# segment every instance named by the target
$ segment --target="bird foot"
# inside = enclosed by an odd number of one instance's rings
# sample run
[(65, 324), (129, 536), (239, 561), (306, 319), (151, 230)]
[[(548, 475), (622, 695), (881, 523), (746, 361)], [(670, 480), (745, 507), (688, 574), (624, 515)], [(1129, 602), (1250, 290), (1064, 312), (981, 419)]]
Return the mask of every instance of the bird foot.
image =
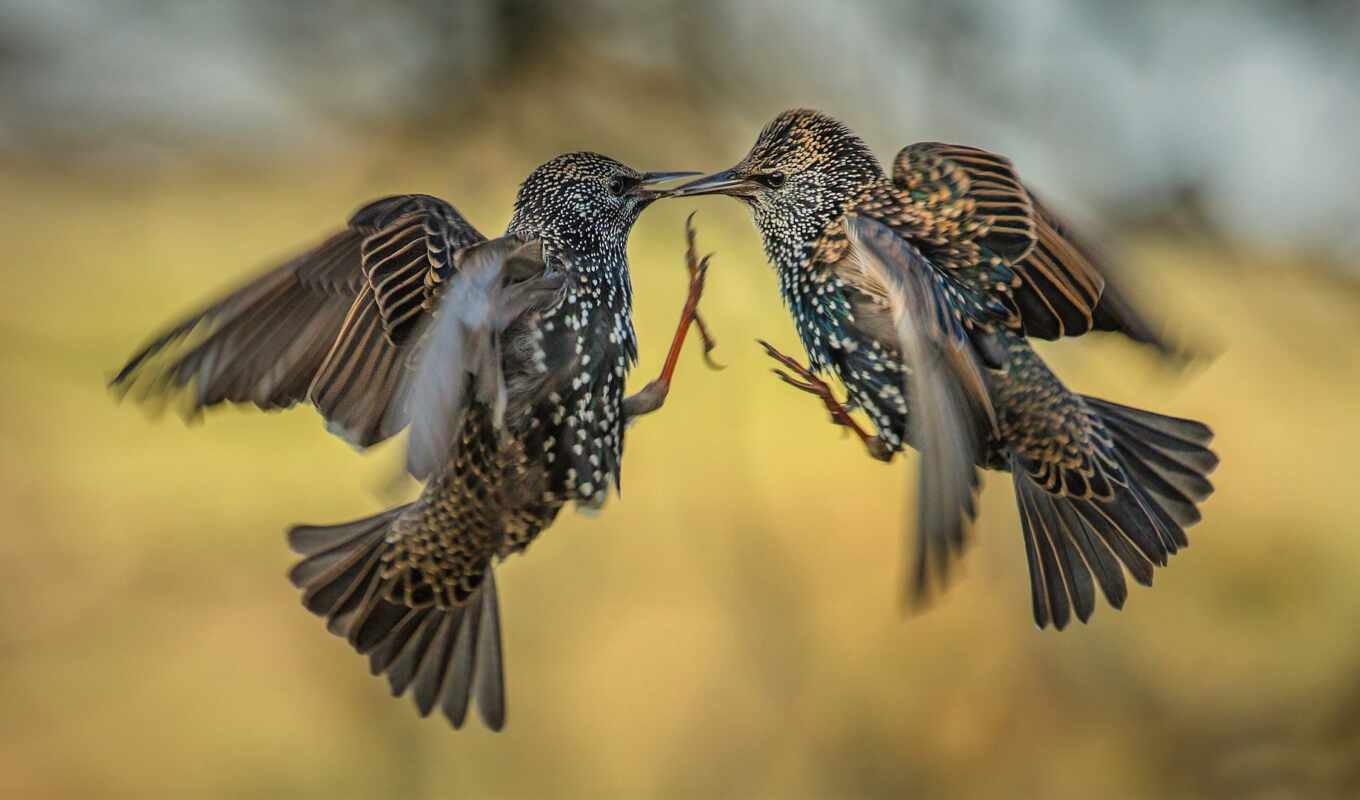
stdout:
[[(684, 308), (699, 334), (702, 346), (702, 357), (709, 368), (722, 371), (726, 366), (715, 361), (711, 354), (717, 344), (703, 319), (699, 314), (697, 307), (703, 292), (707, 272), (712, 254), (705, 255), (702, 259), (698, 258), (696, 246), (696, 233), (693, 223), (694, 211), (686, 217), (686, 265), (690, 278), (688, 294)], [(682, 331), (686, 323), (686, 314), (682, 313), (680, 324)], [(677, 335), (684, 335), (678, 331)]]
[(772, 370), (784, 383), (819, 398), (830, 415), (833, 424), (850, 429), (861, 441), (872, 458), (886, 463), (892, 460), (893, 452), (879, 436), (869, 434), (850, 414), (846, 406), (836, 398), (831, 387), (817, 375), (794, 359), (782, 353), (766, 341), (757, 340), (769, 356), (785, 368)]
[(704, 288), (707, 271), (712, 254), (707, 255), (700, 259), (697, 255), (695, 230), (692, 222), (694, 214), (686, 218), (686, 236), (687, 246), (685, 259), (689, 277), (689, 285), (685, 303), (666, 359), (659, 376), (638, 392), (624, 399), (623, 410), (626, 418), (636, 417), (659, 409), (664, 403), (668, 395), (672, 379), (685, 338), (692, 323), (698, 331), (703, 349), (702, 355), (706, 364), (712, 369), (720, 370), (725, 368), (713, 360), (710, 353), (717, 345), (697, 310)]

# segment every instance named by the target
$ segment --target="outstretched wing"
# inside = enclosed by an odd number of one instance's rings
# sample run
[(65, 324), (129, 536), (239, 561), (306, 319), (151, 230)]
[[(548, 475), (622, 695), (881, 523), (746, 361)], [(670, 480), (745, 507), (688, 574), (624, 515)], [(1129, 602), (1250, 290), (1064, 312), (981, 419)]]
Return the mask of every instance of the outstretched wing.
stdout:
[(457, 269), (457, 252), (484, 239), (450, 204), (425, 194), (389, 197), (364, 207), (351, 218), (350, 227), (368, 231), (361, 244), (362, 285), (331, 348), (316, 373), (306, 396), (327, 419), (330, 429), (357, 446), (367, 446), (390, 437), (407, 425), (409, 415), (399, 391), (413, 358), (422, 328), (430, 323), (445, 283)]
[(978, 148), (925, 141), (905, 147), (894, 160), (893, 181), (909, 198), (919, 218), (916, 235), (924, 252), (935, 263), (956, 270), (973, 289), (999, 297), (1012, 324), (1019, 324), (1027, 336), (1048, 339), (1079, 335), (1095, 330), (1116, 331), (1170, 353), (1177, 349), (1160, 336), (1110, 280), (1110, 269), (1095, 249), (1080, 239), (1022, 183), (1008, 158)]
[(435, 318), (423, 336), (414, 370), (409, 372), (402, 388), (402, 405), (409, 410), (411, 426), (407, 463), (408, 472), (419, 478), (427, 477), (453, 457), (464, 418), (474, 401), (491, 409), (494, 425), (502, 426), (509, 397), (501, 350), (503, 334), (530, 309), (545, 309), (557, 303), (567, 279), (565, 271), (548, 267), (540, 242), (504, 237), (477, 244), (459, 253), (456, 273), (439, 301)]
[(922, 453), (917, 498), (917, 541), (911, 595), (916, 604), (928, 598), (933, 577), (942, 582), (947, 578), (951, 560), (961, 554), (974, 510), (974, 497), (978, 482), (976, 464), (980, 447), (997, 425), (982, 367), (970, 339), (947, 297), (948, 275), (925, 259), (916, 248), (881, 222), (852, 213), (844, 220), (855, 266), (862, 271), (861, 283), (877, 287), (891, 310), (901, 350), (910, 370), (905, 389), (909, 403), (909, 442)]
[[(1081, 335), (1092, 330), (1118, 332), (1137, 342), (1150, 345), (1170, 357), (1185, 358), (1188, 354), (1184, 347), (1168, 338), (1161, 325), (1155, 324), (1133, 303), (1118, 281), (1118, 269), (1100, 249), (1076, 232), (1031, 191), (1030, 197), (1037, 214), (1039, 229), (1038, 246), (1020, 266), (1019, 273), (1026, 284), (1015, 294), (1021, 307), (1027, 335), (1052, 340), (1065, 336)], [(1065, 282), (1060, 278), (1056, 284), (1046, 277), (1055, 274), (1071, 276), (1067, 282), (1079, 286), (1078, 302), (1054, 303), (1046, 299), (1052, 293), (1033, 288), (1042, 285), (1052, 286), (1064, 297), (1068, 296), (1058, 288)], [(1088, 314), (1083, 311), (1093, 291), (1098, 298)]]
[(333, 235), (317, 247), (261, 275), (166, 330), (137, 352), (110, 382), (116, 390), (159, 399), (184, 398), (189, 416), (222, 402), (251, 403), (263, 409), (285, 408), (305, 400), (314, 403), (334, 430), (358, 446), (367, 446), (392, 435), (404, 425), (404, 414), (393, 402), (416, 328), (429, 316), (458, 249), (485, 239), (445, 201), (422, 195), (401, 195), (375, 201), (353, 214), (346, 229)]

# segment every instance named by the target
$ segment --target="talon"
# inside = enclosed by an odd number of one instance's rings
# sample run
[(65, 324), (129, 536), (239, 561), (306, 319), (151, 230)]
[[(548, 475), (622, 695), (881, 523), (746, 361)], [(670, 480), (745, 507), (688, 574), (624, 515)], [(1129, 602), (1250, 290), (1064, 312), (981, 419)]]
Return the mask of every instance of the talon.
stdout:
[(711, 252), (698, 262), (697, 267), (693, 262), (693, 258), (692, 253), (687, 259), (687, 267), (691, 274), (692, 282), (696, 281), (702, 284), (703, 279), (708, 269), (709, 262), (713, 255)]
[(793, 387), (818, 397), (829, 414), (832, 424), (850, 429), (859, 437), (872, 457), (885, 462), (891, 460), (893, 453), (879, 437), (870, 435), (850, 414), (848, 409), (836, 397), (830, 386), (812, 371), (810, 367), (805, 367), (797, 361), (774, 348), (768, 341), (757, 339), (758, 343), (773, 360), (787, 368), (790, 372), (777, 368), (771, 369), (782, 381)]
[(716, 343), (708, 330), (706, 323), (696, 312), (693, 320), (700, 336), (703, 348), (701, 355), (708, 367), (716, 371), (724, 370), (726, 365), (721, 364), (712, 358), (711, 353), (716, 347)]
[[(697, 308), (703, 292), (706, 275), (712, 253), (699, 260), (696, 251), (696, 234), (693, 224), (694, 212), (690, 212), (685, 224), (687, 247), (685, 257), (685, 264), (690, 277), (686, 299), (668, 352), (659, 377), (653, 383), (664, 387), (653, 406), (643, 403), (633, 404), (638, 413), (647, 413), (660, 407), (668, 392), (684, 341), (690, 328), (697, 328), (703, 344), (703, 358), (710, 368), (723, 369), (711, 357), (711, 351), (717, 346), (706, 325), (698, 314)], [(654, 385), (650, 384), (644, 392), (652, 389)]]
[(784, 382), (797, 388), (803, 389), (806, 386), (795, 380), (789, 375), (782, 370), (778, 369), (772, 369), (771, 371)]

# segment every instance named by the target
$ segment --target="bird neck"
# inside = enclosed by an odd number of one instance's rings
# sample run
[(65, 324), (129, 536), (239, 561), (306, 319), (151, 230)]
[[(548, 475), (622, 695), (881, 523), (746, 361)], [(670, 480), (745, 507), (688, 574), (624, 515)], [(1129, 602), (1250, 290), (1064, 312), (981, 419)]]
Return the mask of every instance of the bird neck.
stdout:
[(536, 225), (529, 221), (515, 219), (506, 230), (506, 234), (524, 239), (537, 239), (542, 240), (545, 256), (549, 263), (572, 274), (579, 286), (599, 301), (617, 309), (631, 310), (632, 289), (626, 253), (626, 233), (622, 236), (604, 235), (600, 232), (588, 229), (564, 229), (560, 227)]

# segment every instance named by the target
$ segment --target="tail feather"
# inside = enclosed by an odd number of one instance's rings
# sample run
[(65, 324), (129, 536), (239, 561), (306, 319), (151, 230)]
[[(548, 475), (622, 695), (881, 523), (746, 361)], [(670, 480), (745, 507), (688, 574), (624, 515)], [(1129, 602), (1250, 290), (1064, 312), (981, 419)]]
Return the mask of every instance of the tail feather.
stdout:
[(423, 620), (406, 646), (402, 648), (389, 668), (387, 674), (389, 684), (393, 696), (400, 696), (409, 687), (418, 667), (422, 664), (425, 654), (429, 652), (437, 630), (445, 619), (444, 615), (429, 612)]
[(1111, 496), (1079, 496), (1062, 490), (1062, 482), (1051, 491), (1039, 483), (1017, 455), (1011, 464), (1031, 581), (1033, 612), (1037, 626), (1064, 629), (1073, 614), (1085, 623), (1093, 612), (1096, 585), (1112, 607), (1121, 609), (1127, 597), (1124, 569), (1140, 584), (1151, 585), (1153, 567), (1166, 565), (1168, 557), (1189, 544), (1184, 529), (1201, 519), (1197, 504), (1205, 500), (1214, 490), (1207, 477), (1219, 461), (1209, 448), (1213, 432), (1200, 422), (1169, 417), (1092, 398), (1082, 398), (1104, 427), (1094, 438), (1106, 451), (1101, 456), (1124, 473), (1110, 476)]
[[(431, 614), (430, 609), (409, 609), (401, 621), (387, 630), (377, 630), (378, 642), (367, 650), (371, 674), (376, 676), (386, 673), (402, 652), (404, 648), (421, 628)], [(360, 652), (365, 652), (362, 648), (374, 637), (364, 637), (362, 633), (357, 637), (362, 644)]]
[(367, 604), (359, 613), (349, 620), (346, 626), (347, 638), (360, 654), (367, 655), (384, 642), (415, 610), (403, 605), (387, 602)]
[(1148, 559), (1143, 552), (1125, 532), (1116, 525), (1092, 501), (1080, 500), (1069, 503), (1077, 511), (1084, 530), (1094, 533), (1099, 541), (1103, 542), (1136, 581), (1142, 585), (1151, 586), (1155, 562)]
[(1158, 500), (1163, 509), (1181, 526), (1192, 525), (1201, 519), (1196, 504), (1204, 501), (1214, 489), (1207, 477), (1218, 464), (1218, 457), (1206, 447), (1212, 439), (1212, 432), (1203, 423), (1160, 415), (1088, 397), (1086, 402), (1100, 413), (1106, 427), (1115, 437), (1114, 446), (1132, 479)]
[(1134, 439), (1145, 441), (1161, 451), (1163, 455), (1182, 464), (1186, 468), (1207, 476), (1218, 464), (1218, 456), (1207, 448), (1213, 438), (1213, 431), (1206, 425), (1198, 421), (1164, 415), (1084, 395), (1084, 402), (1099, 413), (1107, 428), (1121, 430)]
[(461, 607), (450, 611), (441, 618), (427, 652), (420, 659), (412, 685), (412, 696), (422, 717), (427, 716), (434, 706), (449, 669), (458, 629), (462, 627), (464, 612)]
[(368, 656), (371, 673), (385, 674), (394, 697), (410, 691), (420, 714), (426, 717), (437, 705), (455, 729), (461, 727), (473, 697), (486, 727), (500, 731), (505, 721), (504, 681), (498, 602), (494, 579), (489, 568), (481, 584), (464, 605), (451, 608), (432, 606), (415, 608), (390, 600), (389, 583), (382, 570), (388, 527), (410, 506), (402, 506), (365, 519), (333, 526), (298, 526), (289, 531), (290, 547), (304, 557), (288, 574), (294, 585), (303, 590), (303, 603), (309, 610), (325, 618), (330, 632), (343, 637), (361, 654)]
[[(1081, 555), (1093, 573), (1102, 593), (1113, 608), (1121, 608), (1127, 596), (1127, 589), (1117, 556), (1079, 516), (1071, 504), (1054, 503), (1050, 499), (1063, 527), (1073, 532), (1073, 536)], [(1094, 595), (1087, 615), (1094, 611)]]

